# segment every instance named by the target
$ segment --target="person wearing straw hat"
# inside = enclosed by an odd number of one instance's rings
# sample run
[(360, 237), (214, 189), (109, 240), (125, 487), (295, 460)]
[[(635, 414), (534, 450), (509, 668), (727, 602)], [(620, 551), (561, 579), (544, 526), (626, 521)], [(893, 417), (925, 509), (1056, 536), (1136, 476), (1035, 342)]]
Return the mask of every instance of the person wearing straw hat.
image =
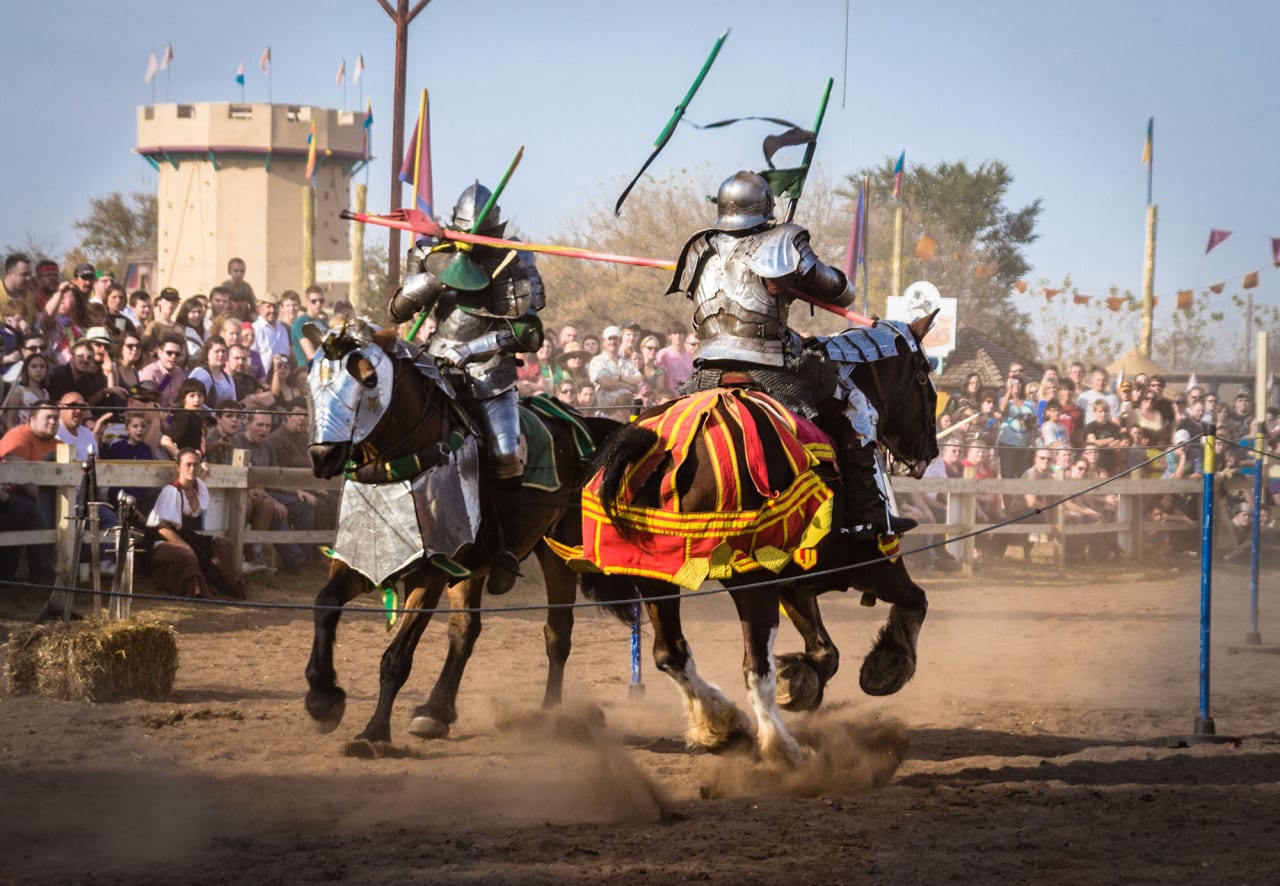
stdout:
[(555, 358), (556, 368), (554, 379), (557, 385), (570, 382), (575, 383), (588, 378), (586, 366), (587, 360), (590, 356), (580, 343), (576, 341), (569, 341)]

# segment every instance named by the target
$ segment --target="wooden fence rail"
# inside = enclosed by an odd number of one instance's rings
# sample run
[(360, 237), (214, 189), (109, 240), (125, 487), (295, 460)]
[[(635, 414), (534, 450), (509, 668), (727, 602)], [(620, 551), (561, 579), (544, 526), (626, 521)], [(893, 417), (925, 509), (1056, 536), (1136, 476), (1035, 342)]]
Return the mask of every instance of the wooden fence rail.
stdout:
[[(1048, 534), (1052, 537), (1057, 565), (1063, 566), (1068, 537), (1115, 532), (1121, 551), (1141, 556), (1144, 533), (1168, 528), (1166, 524), (1144, 521), (1143, 516), (1153, 497), (1167, 493), (1201, 495), (1202, 480), (1121, 479), (1097, 491), (1120, 497), (1115, 521), (1103, 523), (1070, 523), (1061, 507), (1041, 518), (999, 527), (977, 521), (978, 495), (1043, 496), (1050, 501), (1087, 489), (1095, 480), (979, 480), (971, 478), (913, 480), (900, 477), (893, 484), (899, 499), (914, 493), (945, 496), (947, 515), (945, 523), (923, 524), (912, 537), (942, 534), (956, 538), (983, 529), (1006, 535)], [(333, 544), (334, 530), (256, 531), (246, 528), (249, 488), (320, 491), (340, 491), (342, 479), (320, 480), (307, 468), (255, 468), (247, 465), (247, 450), (236, 450), (231, 465), (212, 465), (205, 481), (211, 492), (211, 508), (206, 518), (208, 531), (229, 537), (238, 550), (246, 544), (300, 543), (307, 544)], [(0, 532), (0, 546), (57, 543), (59, 572), (72, 564), (70, 521), (74, 511), (74, 496), (82, 478), (82, 465), (71, 458), (70, 448), (60, 445), (57, 462), (0, 462), (0, 485), (33, 485), (57, 488), (55, 529)], [(174, 479), (173, 461), (98, 461), (97, 478), (99, 487), (162, 487)], [(951, 542), (947, 549), (969, 570), (975, 561), (974, 538)]]

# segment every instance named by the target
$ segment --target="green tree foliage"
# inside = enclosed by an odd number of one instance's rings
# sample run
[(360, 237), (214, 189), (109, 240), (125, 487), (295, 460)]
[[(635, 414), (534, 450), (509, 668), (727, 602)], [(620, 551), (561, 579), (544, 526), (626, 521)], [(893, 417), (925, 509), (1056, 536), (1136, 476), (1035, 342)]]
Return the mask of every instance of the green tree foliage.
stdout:
[[(1005, 205), (1004, 198), (1014, 178), (1005, 164), (994, 159), (971, 169), (965, 162), (942, 162), (933, 167), (906, 164), (900, 201), (904, 211), (903, 238), (903, 286), (920, 279), (936, 284), (944, 296), (957, 298), (960, 325), (974, 327), (1017, 353), (1033, 355), (1036, 349), (1027, 318), (1010, 297), (1013, 285), (1031, 269), (1022, 250), (1038, 238), (1034, 228), (1042, 208), (1040, 199), (1016, 210)], [(841, 221), (846, 241), (859, 187), (865, 175), (870, 179), (868, 262), (871, 312), (882, 314), (891, 283), (895, 202), (892, 198), (894, 158), (888, 158), (881, 164), (847, 177), (844, 194), (847, 208)], [(916, 258), (915, 246), (925, 234), (937, 243), (932, 259)]]
[[(1188, 311), (1174, 309), (1170, 324), (1162, 327), (1154, 345), (1154, 357), (1156, 362), (1172, 371), (1202, 371), (1222, 364), (1223, 356), (1222, 324), (1226, 316), (1223, 310), (1211, 310), (1210, 306), (1214, 298), (1206, 289), (1194, 295), (1192, 308)], [(1227, 364), (1223, 367), (1236, 370), (1236, 366)]]
[(73, 227), (81, 234), (81, 242), (64, 259), (64, 263), (89, 259), (102, 267), (110, 267), (118, 274), (122, 274), (129, 260), (140, 257), (155, 258), (157, 245), (157, 205), (155, 195), (139, 191), (131, 194), (129, 201), (118, 191), (102, 197), (91, 197), (88, 216), (74, 222)]

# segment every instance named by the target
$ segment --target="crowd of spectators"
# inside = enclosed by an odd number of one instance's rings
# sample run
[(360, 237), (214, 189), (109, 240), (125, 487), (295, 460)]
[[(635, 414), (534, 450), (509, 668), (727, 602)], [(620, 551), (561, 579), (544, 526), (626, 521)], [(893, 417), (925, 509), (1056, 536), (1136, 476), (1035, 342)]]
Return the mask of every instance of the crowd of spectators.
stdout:
[[(59, 440), (76, 446), (78, 460), (93, 452), (105, 459), (175, 459), (188, 450), (205, 462), (229, 462), (234, 448), (248, 449), (252, 466), (307, 466), (307, 364), (312, 354), (301, 327), (310, 320), (325, 329), (333, 316), (353, 315), (350, 303), (337, 302), (329, 314), (323, 287), (259, 296), (245, 279), (245, 262), (237, 258), (228, 262), (228, 278), (204, 294), (183, 295), (170, 286), (153, 295), (142, 289), (130, 293), (111, 270), (81, 262), (65, 280), (57, 264), (14, 253), (6, 258), (0, 294), (0, 432), (0, 458), (47, 459)], [(251, 525), (260, 529), (309, 529), (333, 526), (333, 503), (301, 490), (251, 490)], [(0, 529), (52, 526), (52, 498), (33, 489), (0, 489)], [(293, 570), (319, 558), (312, 547), (279, 544), (275, 553), (281, 566)], [(28, 573), (34, 582), (51, 582), (51, 552), (28, 553)], [(0, 548), (0, 579), (13, 577), (18, 549)], [(245, 569), (268, 569), (261, 546), (249, 547)], [(142, 515), (147, 515), (160, 489), (135, 489)], [(158, 544), (183, 544), (182, 526), (154, 538)], [(166, 514), (177, 514), (173, 501), (167, 501)], [(55, 416), (50, 437), (48, 416)]]
[[(1187, 479), (1201, 476), (1203, 453), (1200, 437), (1210, 423), (1217, 427), (1215, 452), (1222, 495), (1235, 528), (1251, 526), (1252, 490), (1245, 484), (1231, 483), (1233, 476), (1251, 470), (1252, 455), (1240, 447), (1254, 447), (1254, 404), (1249, 390), (1242, 389), (1227, 403), (1216, 392), (1196, 383), (1170, 398), (1165, 377), (1142, 372), (1113, 384), (1107, 369), (1074, 361), (1063, 375), (1057, 366), (1046, 366), (1039, 380), (1030, 381), (1023, 363), (1010, 363), (1002, 389), (986, 388), (978, 374), (970, 374), (959, 390), (944, 390), (939, 418), (940, 455), (926, 471), (925, 477), (1021, 478), (1031, 480), (1065, 479), (1103, 481), (1121, 474), (1141, 478)], [(1141, 501), (1145, 522), (1163, 524), (1145, 533), (1144, 546), (1155, 557), (1198, 551), (1194, 497), (1155, 492)], [(988, 494), (977, 496), (977, 522), (993, 523), (1021, 515), (1030, 523), (1052, 522), (1057, 518), (1035, 513), (1056, 497), (1042, 494), (1017, 496)], [(1118, 499), (1104, 488), (1062, 504), (1066, 524), (1115, 523)], [(1067, 556), (1074, 561), (1109, 562), (1120, 556), (1115, 533), (1097, 532), (1067, 538)], [(946, 497), (915, 493), (898, 501), (903, 512), (923, 522), (946, 523)], [(1002, 555), (1014, 538), (1028, 559), (1040, 532), (1032, 531), (1026, 537), (995, 535), (978, 538), (977, 557)], [(1280, 456), (1280, 417), (1271, 409), (1265, 431), (1267, 450)], [(940, 550), (932, 564), (943, 570), (958, 568), (952, 557)], [(1241, 531), (1227, 543), (1243, 540)]]

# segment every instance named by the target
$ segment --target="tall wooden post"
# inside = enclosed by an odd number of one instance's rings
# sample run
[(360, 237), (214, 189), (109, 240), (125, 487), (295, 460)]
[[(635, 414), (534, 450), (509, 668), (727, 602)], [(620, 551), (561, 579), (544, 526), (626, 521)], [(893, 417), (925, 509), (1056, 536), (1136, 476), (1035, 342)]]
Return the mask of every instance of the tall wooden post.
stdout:
[[(366, 304), (365, 281), (365, 271), (363, 259), (365, 224), (360, 222), (353, 222), (352, 236), (350, 299), (358, 315), (368, 315), (370, 305)], [(355, 188), (354, 206), (357, 213), (365, 213), (367, 204), (367, 185), (357, 184)], [(370, 303), (377, 300), (370, 298)]]
[[(406, 81), (408, 28), (413, 19), (429, 4), (430, 0), (419, 0), (410, 9), (410, 0), (396, 0), (397, 5), (393, 9), (390, 0), (377, 0), (395, 24), (396, 38), (394, 61), (394, 97), (391, 158), (391, 211), (401, 208), (401, 187), (398, 176), (403, 160), (404, 132), (404, 109)], [(388, 286), (390, 291), (382, 295), (389, 296), (400, 284), (400, 232), (395, 228), (389, 230), (388, 245)]]
[(316, 283), (315, 255), (314, 245), (315, 225), (315, 196), (314, 191), (309, 182), (302, 188), (302, 221), (303, 225), (302, 238), (303, 287), (310, 287)]
[(901, 296), (903, 292), (902, 279), (902, 251), (903, 229), (903, 208), (900, 202), (895, 209), (894, 238), (892, 260), (891, 287), (890, 296)]
[(1147, 208), (1146, 239), (1144, 255), (1144, 271), (1142, 301), (1143, 309), (1139, 347), (1139, 353), (1145, 357), (1150, 357), (1152, 352), (1154, 295), (1154, 268), (1156, 245), (1157, 207), (1150, 203)]

